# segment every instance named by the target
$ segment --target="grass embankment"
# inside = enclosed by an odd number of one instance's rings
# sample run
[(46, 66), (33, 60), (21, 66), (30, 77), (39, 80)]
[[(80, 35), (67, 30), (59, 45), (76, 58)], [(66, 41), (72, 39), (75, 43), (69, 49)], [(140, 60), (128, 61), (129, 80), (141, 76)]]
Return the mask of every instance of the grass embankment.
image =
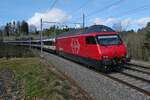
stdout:
[(56, 74), (56, 68), (55, 70), (49, 66), (43, 63), (43, 61), (40, 61), (40, 59), (36, 57), (31, 57), (33, 58), (14, 58), (7, 60), (9, 59), (0, 59), (0, 70), (4, 69), (8, 69), (13, 71), (15, 75), (16, 80), (22, 81), (21, 82), (23, 88), (20, 90), (23, 91), (22, 98), (26, 97), (26, 100), (66, 100), (87, 100), (88, 98), (87, 96), (82, 93), (80, 89), (73, 85), (67, 80), (62, 78), (60, 75)]
[(30, 47), (18, 46), (17, 46), (9, 44), (0, 43), (0, 58), (6, 57), (7, 58), (20, 57), (20, 58), (23, 57), (25, 58), (30, 57), (34, 57), (35, 56), (31, 50), (31, 49), (28, 48)]

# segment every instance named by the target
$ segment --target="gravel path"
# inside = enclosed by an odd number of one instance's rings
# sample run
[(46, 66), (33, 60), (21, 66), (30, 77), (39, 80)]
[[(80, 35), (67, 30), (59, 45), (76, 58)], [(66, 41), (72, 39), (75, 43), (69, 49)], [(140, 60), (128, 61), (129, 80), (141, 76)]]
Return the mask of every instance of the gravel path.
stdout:
[(75, 63), (62, 58), (48, 53), (44, 53), (44, 57), (54, 65), (55, 65), (55, 67), (63, 72), (71, 78), (75, 80), (79, 86), (83, 88), (86, 91), (96, 100), (150, 100), (150, 97), (146, 96), (147, 95), (142, 94), (139, 92), (124, 85), (114, 81), (104, 76), (78, 64)]

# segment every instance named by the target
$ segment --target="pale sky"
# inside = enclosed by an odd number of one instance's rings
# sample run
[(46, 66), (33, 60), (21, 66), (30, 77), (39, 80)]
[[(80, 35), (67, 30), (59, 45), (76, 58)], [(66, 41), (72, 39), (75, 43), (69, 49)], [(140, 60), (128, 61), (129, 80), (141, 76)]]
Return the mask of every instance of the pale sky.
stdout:
[(39, 26), (40, 20), (40, 18), (43, 18), (43, 20), (48, 21), (54, 21), (62, 23), (65, 23), (66, 25), (70, 25), (70, 23), (82, 23), (82, 16), (83, 12), (85, 15), (85, 19), (87, 27), (88, 26), (94, 24), (101, 24), (106, 25), (111, 27), (114, 23), (120, 23), (125, 27), (129, 29), (135, 29), (144, 27), (150, 20), (150, 1), (148, 0), (1, 0), (0, 7), (1, 7), (0, 12), (0, 25), (4, 25), (7, 22), (15, 20), (24, 20), (28, 21), (29, 24), (32, 24), (36, 26)]

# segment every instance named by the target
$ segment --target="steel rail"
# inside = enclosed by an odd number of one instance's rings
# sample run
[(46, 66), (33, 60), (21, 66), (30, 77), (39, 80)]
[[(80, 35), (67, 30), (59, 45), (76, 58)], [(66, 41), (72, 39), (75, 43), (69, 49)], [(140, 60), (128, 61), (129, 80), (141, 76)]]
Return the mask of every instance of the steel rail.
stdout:
[(144, 94), (148, 96), (150, 96), (150, 92), (146, 90), (134, 85), (120, 79), (116, 78), (112, 76), (103, 74), (104, 75), (113, 80), (126, 85)]
[(123, 68), (128, 69), (134, 71), (140, 72), (145, 74), (149, 74), (150, 76), (150, 72), (145, 71), (137, 69), (136, 69), (129, 67), (125, 67)]
[(135, 79), (140, 80), (146, 82), (150, 84), (150, 80), (145, 79), (131, 74), (124, 72), (119, 72), (119, 73), (124, 75), (127, 76), (131, 77)]
[(150, 67), (148, 67), (140, 65), (128, 63), (126, 64), (131, 66), (132, 65), (134, 67), (144, 68), (150, 70)]

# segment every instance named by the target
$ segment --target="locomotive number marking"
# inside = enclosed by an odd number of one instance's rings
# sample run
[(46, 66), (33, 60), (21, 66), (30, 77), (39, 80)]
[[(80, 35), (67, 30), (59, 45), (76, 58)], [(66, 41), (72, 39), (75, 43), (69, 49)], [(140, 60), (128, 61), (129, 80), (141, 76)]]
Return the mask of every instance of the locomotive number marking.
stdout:
[(78, 40), (79, 39), (72, 39), (71, 44), (72, 51), (74, 54), (78, 54), (80, 49), (80, 44)]

